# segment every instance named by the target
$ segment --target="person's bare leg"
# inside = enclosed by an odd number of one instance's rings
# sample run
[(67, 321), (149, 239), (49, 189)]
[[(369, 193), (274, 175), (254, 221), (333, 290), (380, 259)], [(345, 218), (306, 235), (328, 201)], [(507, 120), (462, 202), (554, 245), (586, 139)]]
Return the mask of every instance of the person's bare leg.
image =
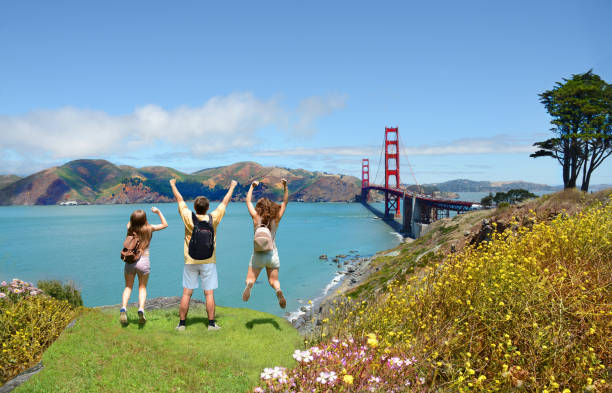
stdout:
[(204, 293), (206, 301), (206, 308), (207, 314), (209, 321), (215, 319), (215, 308), (214, 291), (212, 290), (204, 290)]
[(286, 308), (286, 300), (280, 287), (280, 283), (278, 277), (279, 272), (278, 268), (266, 268), (268, 279), (270, 286), (275, 290), (279, 303), (280, 308)]
[(184, 288), (180, 303), (179, 310), (179, 314), (180, 320), (185, 320), (187, 316), (189, 309), (189, 304), (193, 291), (194, 290), (190, 289)]
[(122, 296), (122, 306), (120, 310), (120, 323), (124, 324), (128, 324), (127, 313), (127, 306), (132, 290), (135, 278), (135, 274), (131, 273), (124, 273), (125, 281), (125, 287)]
[(144, 309), (146, 299), (147, 295), (147, 291), (146, 289), (149, 276), (149, 274), (144, 274), (138, 273), (139, 289), (139, 309)]
[(122, 299), (122, 308), (127, 309), (127, 305), (131, 294), (134, 283), (135, 277), (135, 273), (124, 273), (125, 281), (125, 288), (123, 292)]
[(246, 280), (246, 286), (244, 291), (243, 292), (242, 298), (245, 302), (249, 300), (251, 292), (251, 290), (256, 280), (262, 269), (258, 269), (254, 268), (250, 266), (249, 265)]
[(139, 286), (139, 296), (138, 294), (139, 302), (138, 312), (139, 320), (139, 324), (142, 324), (146, 323), (146, 319), (144, 311), (144, 307), (146, 299), (147, 292), (146, 291), (146, 286), (149, 278), (149, 274), (144, 274), (137, 272), (138, 276)]

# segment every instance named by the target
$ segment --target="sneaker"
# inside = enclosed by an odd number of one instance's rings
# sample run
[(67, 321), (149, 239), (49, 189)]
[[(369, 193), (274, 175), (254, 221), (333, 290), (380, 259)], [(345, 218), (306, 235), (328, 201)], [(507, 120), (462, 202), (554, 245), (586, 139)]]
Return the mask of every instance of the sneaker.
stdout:
[(213, 326), (209, 325), (208, 327), (208, 331), (212, 331), (221, 329), (221, 327), (217, 324), (216, 324)]
[(123, 324), (127, 324), (128, 322), (126, 309), (122, 308), (120, 310), (120, 323)]
[(146, 323), (146, 318), (144, 312), (144, 310), (138, 310), (139, 322), (139, 324), (143, 324)]
[(286, 300), (283, 294), (282, 290), (278, 290), (276, 293), (280, 307), (284, 309), (286, 306)]
[(252, 283), (248, 283), (245, 288), (242, 295), (242, 300), (246, 302), (247, 301), (249, 300), (251, 292), (252, 286), (253, 288), (253, 283), (251, 282)]
[(177, 325), (176, 328), (176, 330), (180, 332), (185, 331), (186, 327), (185, 325)]

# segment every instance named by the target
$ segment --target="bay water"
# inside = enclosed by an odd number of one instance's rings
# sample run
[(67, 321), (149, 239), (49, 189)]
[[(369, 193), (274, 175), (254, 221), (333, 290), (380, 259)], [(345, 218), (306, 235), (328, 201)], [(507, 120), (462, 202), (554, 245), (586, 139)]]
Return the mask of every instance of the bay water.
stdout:
[[(217, 265), (220, 287), (214, 292), (217, 305), (235, 307), (246, 307), (282, 316), (295, 311), (310, 300), (322, 296), (341, 269), (331, 259), (338, 254), (370, 256), (376, 252), (394, 247), (401, 241), (401, 237), (359, 203), (290, 203), (279, 227), (276, 239), (281, 263), (279, 274), (281, 285), (287, 299), (287, 311), (279, 308), (275, 294), (268, 284), (265, 269), (260, 275), (248, 303), (244, 303), (241, 298), (252, 247), (252, 221), (245, 204), (236, 202), (229, 205), (217, 231)], [(136, 209), (145, 209), (150, 224), (159, 224), (159, 218), (150, 211), (153, 204), (121, 205), (41, 206), (16, 206), (0, 207), (0, 281), (18, 278), (35, 284), (39, 280), (57, 279), (64, 282), (71, 281), (81, 290), (84, 304), (90, 307), (120, 303), (124, 284), (123, 272), (124, 264), (119, 257), (130, 215)], [(151, 245), (151, 272), (148, 285), (148, 298), (163, 296), (180, 296), (182, 292), (183, 248), (184, 227), (175, 203), (155, 204), (166, 217), (169, 227), (153, 234)], [(135, 284), (130, 301), (137, 301), (137, 284)], [(200, 289), (194, 291), (194, 298), (205, 299)], [(319, 260), (320, 254), (328, 254), (329, 261)], [(379, 210), (383, 210), (382, 204), (374, 204)]]

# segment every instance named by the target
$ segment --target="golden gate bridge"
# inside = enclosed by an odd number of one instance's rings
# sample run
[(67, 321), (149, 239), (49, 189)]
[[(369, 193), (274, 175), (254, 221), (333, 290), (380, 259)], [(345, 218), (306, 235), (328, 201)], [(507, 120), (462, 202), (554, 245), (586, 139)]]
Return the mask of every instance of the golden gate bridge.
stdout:
[[(384, 218), (389, 222), (395, 222), (395, 218), (402, 218), (401, 227), (396, 228), (403, 233), (415, 238), (419, 237), (430, 223), (444, 217), (449, 217), (451, 210), (460, 213), (474, 210), (477, 203), (473, 202), (437, 198), (432, 196), (406, 189), (400, 185), (400, 144), (398, 127), (393, 128), (385, 127), (384, 152), (384, 163), (385, 167), (384, 180), (384, 185), (370, 184), (370, 165), (368, 158), (362, 159), (362, 182), (361, 201), (371, 210), (380, 215), (383, 215), (368, 205), (370, 191), (375, 190), (384, 193)], [(420, 189), (411, 167), (410, 170), (418, 189)]]

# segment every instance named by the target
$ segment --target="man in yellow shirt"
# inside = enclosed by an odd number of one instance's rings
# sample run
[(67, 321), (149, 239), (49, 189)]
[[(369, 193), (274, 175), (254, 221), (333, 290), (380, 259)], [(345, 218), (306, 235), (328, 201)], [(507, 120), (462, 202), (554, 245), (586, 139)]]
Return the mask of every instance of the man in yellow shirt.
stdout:
[[(216, 239), (217, 227), (224, 215), (227, 206), (230, 200), (237, 182), (232, 180), (228, 191), (221, 203), (212, 213), (208, 214), (209, 202), (205, 196), (198, 196), (194, 201), (195, 214), (190, 210), (176, 187), (176, 179), (171, 179), (170, 184), (178, 205), (179, 213), (185, 226), (184, 245), (184, 258), (185, 262), (183, 274), (183, 292), (179, 308), (179, 314), (180, 320), (176, 330), (181, 331), (185, 329), (185, 321), (189, 308), (189, 304), (193, 291), (201, 284), (206, 300), (206, 307), (209, 323), (208, 330), (216, 330), (220, 329), (215, 320), (215, 303), (213, 291), (218, 287), (216, 264)], [(212, 241), (213, 249), (211, 257), (204, 259), (194, 259), (190, 254), (189, 246), (194, 228), (194, 217), (198, 226), (203, 222), (212, 225), (214, 235)]]

